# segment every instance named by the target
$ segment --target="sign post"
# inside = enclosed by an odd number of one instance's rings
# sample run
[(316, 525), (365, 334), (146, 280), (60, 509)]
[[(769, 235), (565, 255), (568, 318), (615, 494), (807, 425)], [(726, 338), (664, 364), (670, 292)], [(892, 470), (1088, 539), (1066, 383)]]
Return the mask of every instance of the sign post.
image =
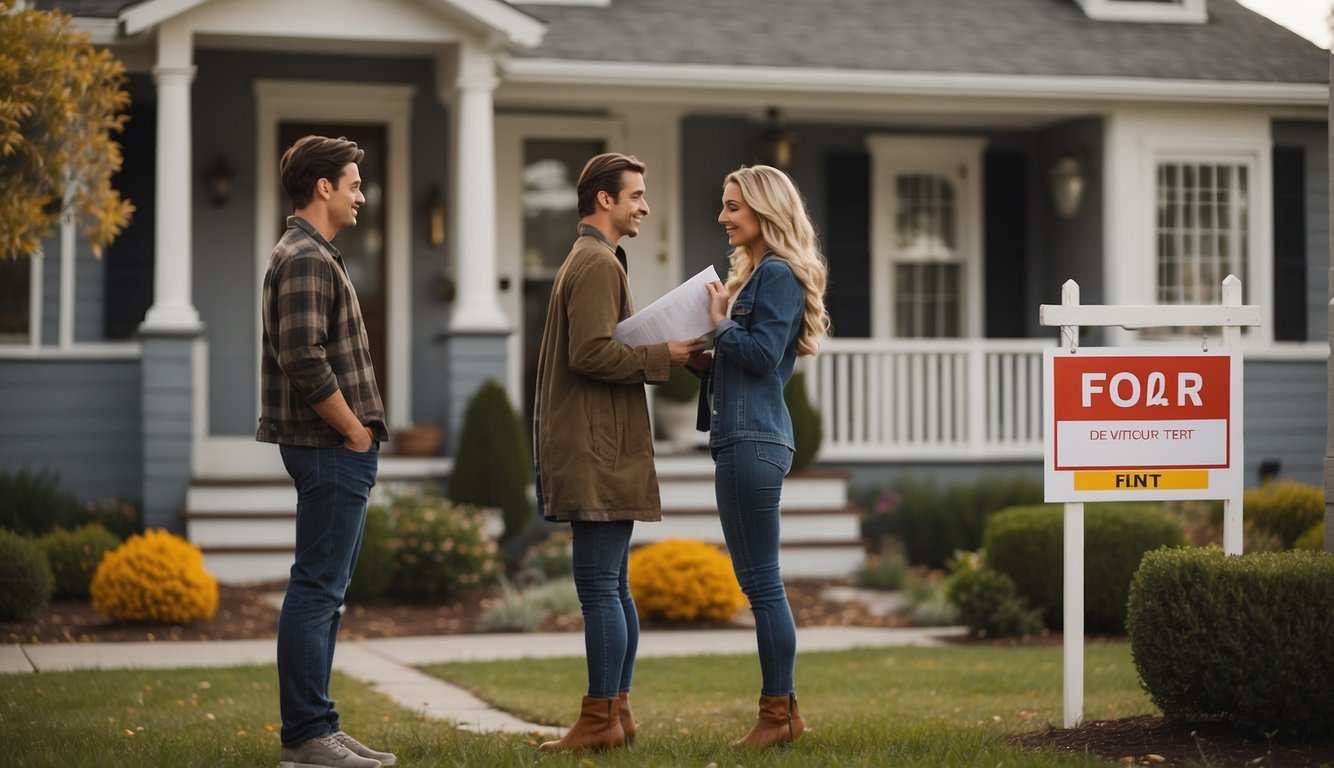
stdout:
[[(1046, 502), (1064, 501), (1064, 544), (1063, 727), (1076, 727), (1082, 719), (1084, 606), (1084, 501), (1223, 499), (1224, 505), (1224, 550), (1230, 554), (1242, 553), (1242, 361), (1235, 349), (1242, 326), (1260, 325), (1259, 306), (1241, 304), (1241, 282), (1231, 274), (1222, 282), (1222, 305), (1168, 305), (1134, 306), (1079, 305), (1079, 286), (1071, 279), (1062, 286), (1062, 305), (1041, 305), (1040, 324), (1061, 327), (1061, 347), (1044, 352), (1044, 482)], [(1079, 326), (1110, 326), (1134, 327), (1222, 327), (1221, 349), (1210, 352), (1206, 336), (1199, 348), (1079, 348)]]

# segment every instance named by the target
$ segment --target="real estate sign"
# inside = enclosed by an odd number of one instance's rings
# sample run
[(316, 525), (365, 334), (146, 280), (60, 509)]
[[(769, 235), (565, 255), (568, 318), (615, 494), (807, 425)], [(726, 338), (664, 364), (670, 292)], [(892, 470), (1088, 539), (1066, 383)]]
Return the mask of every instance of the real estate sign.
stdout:
[(1045, 444), (1045, 497), (1048, 502), (1196, 499), (1232, 498), (1240, 493), (1240, 466), (1241, 412), (1241, 358), (1228, 350), (1191, 353), (1176, 349), (1082, 347), (1073, 350), (1053, 348), (1044, 353), (1044, 419), (1048, 434)]

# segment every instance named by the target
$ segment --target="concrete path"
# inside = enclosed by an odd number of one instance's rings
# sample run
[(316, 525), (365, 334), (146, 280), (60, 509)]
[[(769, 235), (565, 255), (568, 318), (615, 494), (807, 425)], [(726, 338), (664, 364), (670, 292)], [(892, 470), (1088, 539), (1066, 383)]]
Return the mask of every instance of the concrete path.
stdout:
[[(335, 658), (335, 668), (370, 685), (401, 706), (432, 719), (453, 722), (458, 728), (480, 732), (558, 733), (550, 727), (528, 723), (496, 709), (466, 691), (418, 671), (415, 666), (451, 661), (476, 661), (533, 658), (576, 657), (584, 655), (582, 632), (539, 634), (472, 634), (340, 641)], [(98, 643), (0, 646), (0, 675), (85, 669), (128, 669), (222, 667), (275, 663), (276, 641), (271, 640)], [(798, 629), (798, 647), (801, 652), (844, 649), (857, 647), (934, 646), (965, 633), (963, 628), (919, 628), (815, 627)], [(638, 658), (755, 653), (755, 636), (751, 628), (687, 631), (646, 631), (641, 634)]]

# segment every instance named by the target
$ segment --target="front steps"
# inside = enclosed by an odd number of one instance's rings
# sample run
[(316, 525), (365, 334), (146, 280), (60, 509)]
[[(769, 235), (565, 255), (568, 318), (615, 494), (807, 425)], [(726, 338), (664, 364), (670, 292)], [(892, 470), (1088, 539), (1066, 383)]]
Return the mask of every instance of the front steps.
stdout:
[[(204, 552), (206, 568), (225, 584), (249, 584), (286, 580), (292, 562), (295, 533), (296, 495), (289, 478), (285, 477), (216, 480), (196, 479), (189, 489), (184, 519), (187, 537)], [(851, 575), (866, 563), (860, 538), (859, 509), (848, 502), (846, 474), (812, 470), (788, 477), (784, 483), (782, 526), (782, 569), (786, 578), (839, 578)], [(712, 462), (705, 453), (673, 456), (659, 455), (657, 465), (663, 509), (663, 521), (636, 525), (632, 545), (640, 545), (671, 538), (693, 538), (724, 545), (714, 499)], [(425, 478), (446, 478), (453, 463), (447, 459), (401, 459), (383, 456), (375, 495), (380, 497), (403, 485), (420, 485)]]

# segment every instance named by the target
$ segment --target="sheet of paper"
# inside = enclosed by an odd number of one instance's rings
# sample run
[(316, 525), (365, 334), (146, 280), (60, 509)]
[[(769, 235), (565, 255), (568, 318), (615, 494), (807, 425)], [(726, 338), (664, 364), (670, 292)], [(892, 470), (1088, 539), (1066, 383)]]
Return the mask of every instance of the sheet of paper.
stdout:
[(714, 327), (709, 314), (710, 299), (706, 284), (719, 279), (716, 269), (711, 265), (649, 305), (618, 324), (612, 338), (631, 346), (641, 346), (676, 341), (693, 340), (713, 331)]

